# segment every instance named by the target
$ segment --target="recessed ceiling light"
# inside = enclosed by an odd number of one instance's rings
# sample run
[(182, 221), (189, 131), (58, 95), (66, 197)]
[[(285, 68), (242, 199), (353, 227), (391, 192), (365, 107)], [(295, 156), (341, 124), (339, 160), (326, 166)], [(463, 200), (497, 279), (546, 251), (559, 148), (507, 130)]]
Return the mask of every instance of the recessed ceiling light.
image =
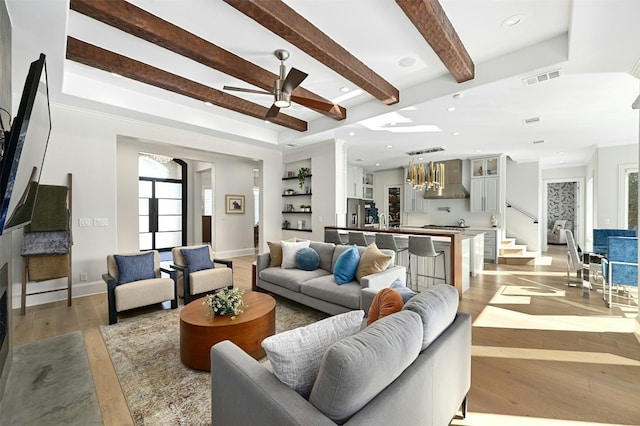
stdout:
[(398, 62), (399, 66), (404, 67), (410, 67), (416, 64), (417, 60), (413, 57), (405, 57)]
[(459, 136), (460, 134), (460, 132), (459, 132), (455, 131), (457, 132), (452, 132), (451, 135), (455, 136)]
[(205, 103), (204, 101), (204, 105), (208, 106), (212, 106), (214, 105), (210, 102), (206, 101)]
[(343, 93), (348, 93), (350, 90), (350, 88), (345, 86), (339, 88), (339, 91)]
[(425, 159), (423, 157), (419, 157), (418, 160), (418, 161), (422, 161)]
[(516, 26), (521, 22), (523, 15), (521, 14), (517, 14), (511, 16), (507, 18), (502, 22), (502, 26), (507, 27), (512, 27)]
[(353, 132), (349, 132), (348, 135), (350, 136), (354, 136), (355, 134), (355, 132), (351, 131)]
[(476, 149), (475, 152), (478, 153), (482, 152), (482, 150), (480, 149)]
[(376, 163), (375, 166), (378, 166), (376, 167), (380, 166), (380, 163)]
[(563, 164), (567, 163), (563, 160), (559, 162), (559, 164)]
[(449, 107), (447, 110), (447, 111), (452, 112), (456, 110), (456, 108), (454, 107)]
[(386, 145), (386, 148), (390, 149), (391, 147), (392, 149), (392, 145)]
[(565, 152), (564, 151), (560, 151), (559, 153), (558, 151), (558, 155), (563, 156), (561, 155), (565, 155)]

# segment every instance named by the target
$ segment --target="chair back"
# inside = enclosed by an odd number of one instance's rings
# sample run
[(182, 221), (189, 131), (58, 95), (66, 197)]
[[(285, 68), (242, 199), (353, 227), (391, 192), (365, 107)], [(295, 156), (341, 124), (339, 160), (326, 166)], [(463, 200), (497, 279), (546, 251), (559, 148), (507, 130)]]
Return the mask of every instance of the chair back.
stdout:
[(638, 241), (637, 237), (610, 237), (608, 243), (608, 257), (604, 263), (607, 267), (603, 272), (608, 282), (615, 285), (638, 286), (638, 280), (637, 276), (638, 268)]
[(344, 244), (341, 239), (340, 236), (339, 232), (336, 230), (331, 230), (325, 229), (325, 233), (324, 240), (326, 242), (333, 243), (337, 245)]
[(395, 238), (393, 234), (385, 233), (376, 233), (375, 238), (375, 242), (378, 248), (383, 249), (387, 249), (392, 250), (396, 252), (399, 251)]
[(363, 232), (349, 232), (349, 245), (355, 244), (358, 246), (364, 246), (364, 247), (368, 246)]
[[(107, 271), (110, 276), (118, 280), (118, 270), (117, 263), (115, 259), (115, 255), (128, 256), (138, 255), (143, 254), (149, 251), (143, 251), (141, 252), (135, 252), (123, 253), (111, 254), (107, 256)], [(160, 278), (161, 277), (159, 252), (156, 250), (151, 250), (154, 254), (154, 270), (156, 278)]]
[(410, 235), (408, 247), (409, 253), (417, 256), (426, 257), (431, 257), (439, 255), (436, 251), (431, 237), (427, 236), (414, 236)]
[(571, 265), (575, 269), (580, 269), (583, 267), (583, 263), (580, 258), (575, 240), (571, 230), (564, 230), (565, 235), (567, 244), (568, 252), (568, 259)]

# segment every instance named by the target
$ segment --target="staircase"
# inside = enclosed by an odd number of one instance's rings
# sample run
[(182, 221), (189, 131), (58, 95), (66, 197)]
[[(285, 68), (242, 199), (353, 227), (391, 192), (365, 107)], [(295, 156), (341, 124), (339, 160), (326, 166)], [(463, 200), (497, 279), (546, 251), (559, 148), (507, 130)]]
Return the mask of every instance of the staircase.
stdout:
[(502, 264), (521, 265), (535, 265), (537, 256), (535, 252), (527, 252), (527, 245), (516, 244), (516, 238), (503, 238), (500, 243), (498, 258), (498, 263)]

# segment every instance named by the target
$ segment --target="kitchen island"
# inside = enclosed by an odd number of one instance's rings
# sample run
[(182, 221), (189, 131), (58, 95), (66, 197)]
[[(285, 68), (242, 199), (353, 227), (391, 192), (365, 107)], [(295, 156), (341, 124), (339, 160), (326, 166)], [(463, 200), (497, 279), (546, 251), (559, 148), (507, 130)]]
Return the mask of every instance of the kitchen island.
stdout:
[[(441, 250), (445, 250), (445, 264), (448, 270), (446, 275), (448, 284), (455, 286), (458, 291), (460, 299), (464, 291), (468, 288), (469, 276), (468, 268), (464, 267), (465, 262), (463, 258), (463, 232), (458, 230), (440, 229), (406, 228), (396, 228), (374, 229), (366, 227), (364, 228), (354, 228), (326, 226), (324, 230), (337, 230), (344, 233), (352, 231), (367, 233), (389, 233), (401, 236), (417, 235), (434, 237), (434, 245), (440, 246), (442, 244)], [(469, 265), (468, 256), (465, 264)], [(466, 277), (462, 270), (466, 269)]]

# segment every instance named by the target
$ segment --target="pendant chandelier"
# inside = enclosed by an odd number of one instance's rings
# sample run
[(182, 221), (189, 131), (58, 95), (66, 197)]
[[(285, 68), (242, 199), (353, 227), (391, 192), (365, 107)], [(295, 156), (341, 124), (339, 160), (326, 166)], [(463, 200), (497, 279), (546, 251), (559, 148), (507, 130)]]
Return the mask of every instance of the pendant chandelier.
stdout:
[(422, 161), (416, 164), (413, 160), (410, 160), (407, 172), (407, 182), (412, 186), (414, 190), (439, 190), (444, 189), (445, 185), (444, 181), (445, 171), (445, 167), (444, 163), (438, 163), (430, 162), (427, 167)]

